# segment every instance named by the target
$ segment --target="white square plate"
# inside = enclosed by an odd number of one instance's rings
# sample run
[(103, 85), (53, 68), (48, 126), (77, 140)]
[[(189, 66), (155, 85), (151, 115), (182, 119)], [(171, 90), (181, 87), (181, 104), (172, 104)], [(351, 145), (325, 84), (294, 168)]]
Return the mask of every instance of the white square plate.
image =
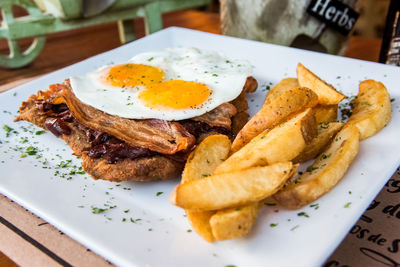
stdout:
[[(339, 244), (349, 230), (400, 164), (400, 116), (399, 112), (400, 92), (400, 68), (334, 56), (178, 28), (169, 28), (157, 33), (50, 74), (0, 95), (0, 126), (5, 124), (17, 131), (6, 137), (5, 131), (0, 130), (0, 192), (9, 197), (55, 226), (62, 231), (115, 264), (123, 266), (227, 266), (316, 266), (322, 264)], [(21, 102), (37, 91), (46, 89), (48, 85), (62, 81), (69, 76), (82, 74), (106, 64), (124, 62), (138, 53), (172, 46), (194, 46), (200, 48), (220, 51), (232, 58), (249, 60), (255, 67), (254, 75), (260, 83), (260, 89), (249, 97), (250, 111), (252, 115), (258, 110), (264, 99), (266, 86), (275, 84), (284, 77), (295, 77), (296, 63), (301, 62), (337, 88), (348, 95), (356, 95), (359, 81), (369, 78), (384, 82), (394, 100), (392, 104), (393, 116), (391, 123), (375, 136), (362, 142), (359, 153), (343, 179), (331, 192), (317, 201), (319, 209), (309, 207), (296, 211), (290, 211), (275, 207), (264, 207), (250, 236), (236, 240), (209, 244), (192, 232), (182, 210), (168, 203), (168, 195), (179, 180), (148, 183), (127, 182), (118, 184), (102, 181), (94, 181), (85, 175), (73, 174), (74, 165), (80, 166), (79, 160), (74, 157), (66, 144), (49, 133), (34, 135), (39, 129), (25, 122), (12, 122)], [(25, 154), (28, 146), (38, 147), (40, 151), (35, 155)], [(93, 207), (110, 209), (100, 214), (92, 214)], [(306, 212), (310, 217), (297, 216), (302, 211)], [(66, 164), (59, 164), (62, 159)]]

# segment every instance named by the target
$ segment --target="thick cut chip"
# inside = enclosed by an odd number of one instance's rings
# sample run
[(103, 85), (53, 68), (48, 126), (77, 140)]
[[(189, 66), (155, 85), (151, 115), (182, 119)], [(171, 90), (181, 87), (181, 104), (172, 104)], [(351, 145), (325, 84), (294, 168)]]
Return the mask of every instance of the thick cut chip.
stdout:
[(297, 79), (298, 78), (284, 78), (277, 84), (270, 89), (267, 94), (265, 99), (264, 104), (265, 105), (269, 103), (277, 98), (284, 93), (296, 87), (300, 87), (299, 86)]
[(322, 123), (318, 125), (318, 135), (306, 147), (293, 161), (294, 163), (298, 163), (307, 161), (312, 159), (319, 155), (332, 139), (343, 127), (344, 123), (338, 122), (332, 122), (330, 123)]
[(188, 219), (190, 224), (195, 232), (200, 235), (203, 239), (209, 242), (213, 242), (216, 240), (212, 232), (211, 226), (210, 224), (210, 220), (215, 213), (215, 211), (197, 211), (185, 210)]
[(342, 129), (335, 137), (335, 138), (329, 147), (315, 160), (313, 164), (309, 166), (305, 172), (284, 188), (272, 197), (281, 205), (292, 209), (299, 208), (309, 203), (314, 201), (329, 191), (339, 182), (346, 172), (349, 166), (358, 152), (359, 146), (359, 132), (357, 128), (353, 126), (349, 126)]
[(366, 80), (360, 83), (357, 98), (354, 103), (354, 110), (346, 125), (354, 125), (360, 130), (360, 139), (363, 140), (374, 135), (387, 125), (391, 119), (392, 114), (391, 109), (390, 96), (385, 86), (380, 82), (373, 80)]
[(228, 240), (238, 238), (247, 234), (251, 229), (255, 222), (258, 215), (259, 211), (263, 204), (262, 202), (257, 202), (242, 207), (234, 208), (227, 209), (218, 211), (211, 217), (210, 222), (211, 227), (213, 235), (215, 239), (220, 241), (224, 240)]
[(232, 151), (237, 151), (249, 142), (259, 134), (268, 129), (286, 120), (289, 116), (302, 111), (307, 108), (315, 106), (318, 102), (318, 97), (312, 90), (302, 87), (296, 87), (284, 93), (270, 102), (269, 104), (263, 106), (259, 112), (248, 122), (238, 134), (232, 145)]
[(300, 86), (308, 88), (312, 90), (318, 95), (319, 103), (325, 105), (334, 105), (338, 103), (346, 96), (336, 90), (333, 86), (327, 83), (301, 64), (302, 63), (298, 63), (297, 70), (297, 75), (298, 81)]
[(322, 105), (318, 104), (313, 108), (315, 115), (315, 116), (317, 123), (324, 123), (333, 122), (337, 121), (338, 109), (338, 105)]
[[(213, 135), (204, 139), (189, 156), (182, 175), (181, 184), (194, 180), (203, 178), (212, 174), (214, 170), (221, 162), (227, 158), (230, 149), (231, 143), (229, 139), (226, 135)], [(216, 212), (212, 211), (194, 211), (186, 210), (187, 217), (194, 231), (204, 238), (207, 242), (212, 242), (215, 240), (211, 230), (210, 221), (211, 216)]]
[(229, 153), (231, 143), (229, 139), (226, 135), (211, 135), (203, 140), (189, 156), (182, 174), (182, 179), (181, 183), (184, 183), (206, 177), (212, 175), (216, 167), (226, 159)]
[(170, 202), (184, 209), (197, 210), (216, 210), (246, 205), (252, 203), (257, 202), (277, 192), (284, 184), (291, 174), (293, 165), (291, 162), (284, 162), (262, 167), (255, 167), (240, 171), (211, 176), (181, 184), (177, 186), (170, 196)]
[(245, 169), (256, 166), (262, 166), (279, 162), (289, 161), (298, 156), (317, 134), (317, 127), (312, 109), (310, 108), (285, 122), (284, 122), (267, 132), (261, 134), (256, 137), (249, 143), (231, 156), (215, 169), (214, 174), (232, 172)]
[[(239, 207), (226, 209), (218, 211), (211, 217), (210, 222), (211, 227), (213, 235), (216, 240), (227, 240), (241, 237), (249, 233), (254, 224), (259, 213), (260, 209), (263, 205), (265, 198), (264, 200)], [(300, 164), (294, 164), (288, 179), (291, 179), (296, 173), (296, 171)]]

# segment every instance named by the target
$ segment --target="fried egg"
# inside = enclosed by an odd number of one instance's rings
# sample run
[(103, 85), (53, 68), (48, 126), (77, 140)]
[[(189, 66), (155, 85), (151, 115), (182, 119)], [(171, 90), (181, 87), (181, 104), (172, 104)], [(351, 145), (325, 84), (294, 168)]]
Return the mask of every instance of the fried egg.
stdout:
[(148, 119), (152, 118), (166, 120), (181, 120), (196, 117), (212, 110), (223, 103), (231, 101), (239, 96), (247, 79), (252, 73), (252, 66), (248, 61), (238, 60), (232, 60), (217, 52), (184, 47), (175, 47), (162, 50), (142, 53), (135, 56), (127, 62), (122, 64), (106, 66), (81, 76), (71, 77), (70, 81), (73, 92), (82, 102), (109, 114), (132, 119)]

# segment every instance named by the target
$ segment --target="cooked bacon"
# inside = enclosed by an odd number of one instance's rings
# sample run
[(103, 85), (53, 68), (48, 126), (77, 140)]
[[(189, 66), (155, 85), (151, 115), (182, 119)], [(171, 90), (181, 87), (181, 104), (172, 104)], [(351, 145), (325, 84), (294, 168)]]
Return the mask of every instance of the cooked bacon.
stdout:
[(247, 93), (250, 93), (256, 91), (257, 87), (258, 87), (258, 83), (256, 79), (254, 77), (250, 76), (248, 77), (247, 78), (245, 84), (243, 88), (243, 91)]
[(83, 103), (74, 95), (67, 80), (61, 93), (61, 94), (76, 120), (87, 127), (98, 131), (105, 132), (115, 137), (124, 141), (132, 146), (146, 148), (164, 154), (174, 154), (179, 151), (188, 150), (194, 146), (196, 140), (183, 126), (176, 122), (165, 121), (161, 120), (136, 120), (123, 118), (116, 116), (110, 115)]
[(193, 119), (191, 120), (204, 122), (213, 127), (223, 127), (227, 129), (231, 129), (231, 118), (235, 115), (237, 111), (234, 105), (230, 103), (224, 103), (219, 106), (211, 111), (204, 114), (200, 116), (192, 118)]

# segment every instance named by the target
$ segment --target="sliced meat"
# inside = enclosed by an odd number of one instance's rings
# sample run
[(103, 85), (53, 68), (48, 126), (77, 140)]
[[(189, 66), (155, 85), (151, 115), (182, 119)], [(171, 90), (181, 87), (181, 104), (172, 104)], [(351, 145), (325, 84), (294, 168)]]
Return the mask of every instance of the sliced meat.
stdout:
[(105, 132), (115, 137), (124, 141), (130, 145), (145, 148), (164, 154), (174, 154), (179, 151), (191, 149), (195, 143), (195, 137), (186, 131), (184, 127), (178, 123), (174, 122), (159, 120), (136, 120), (123, 118), (116, 116), (110, 115), (83, 103), (74, 95), (68, 83), (66, 83), (64, 89), (60, 92), (76, 120), (87, 127), (100, 131)]
[(258, 87), (258, 83), (256, 79), (254, 77), (250, 76), (246, 78), (247, 79), (243, 88), (243, 91), (246, 93), (250, 93), (256, 91), (257, 87)]
[(227, 129), (231, 129), (231, 118), (237, 113), (236, 109), (234, 105), (229, 103), (224, 103), (219, 106), (211, 111), (204, 114), (200, 116), (192, 118), (192, 120), (197, 121), (203, 122), (213, 127), (223, 127)]

